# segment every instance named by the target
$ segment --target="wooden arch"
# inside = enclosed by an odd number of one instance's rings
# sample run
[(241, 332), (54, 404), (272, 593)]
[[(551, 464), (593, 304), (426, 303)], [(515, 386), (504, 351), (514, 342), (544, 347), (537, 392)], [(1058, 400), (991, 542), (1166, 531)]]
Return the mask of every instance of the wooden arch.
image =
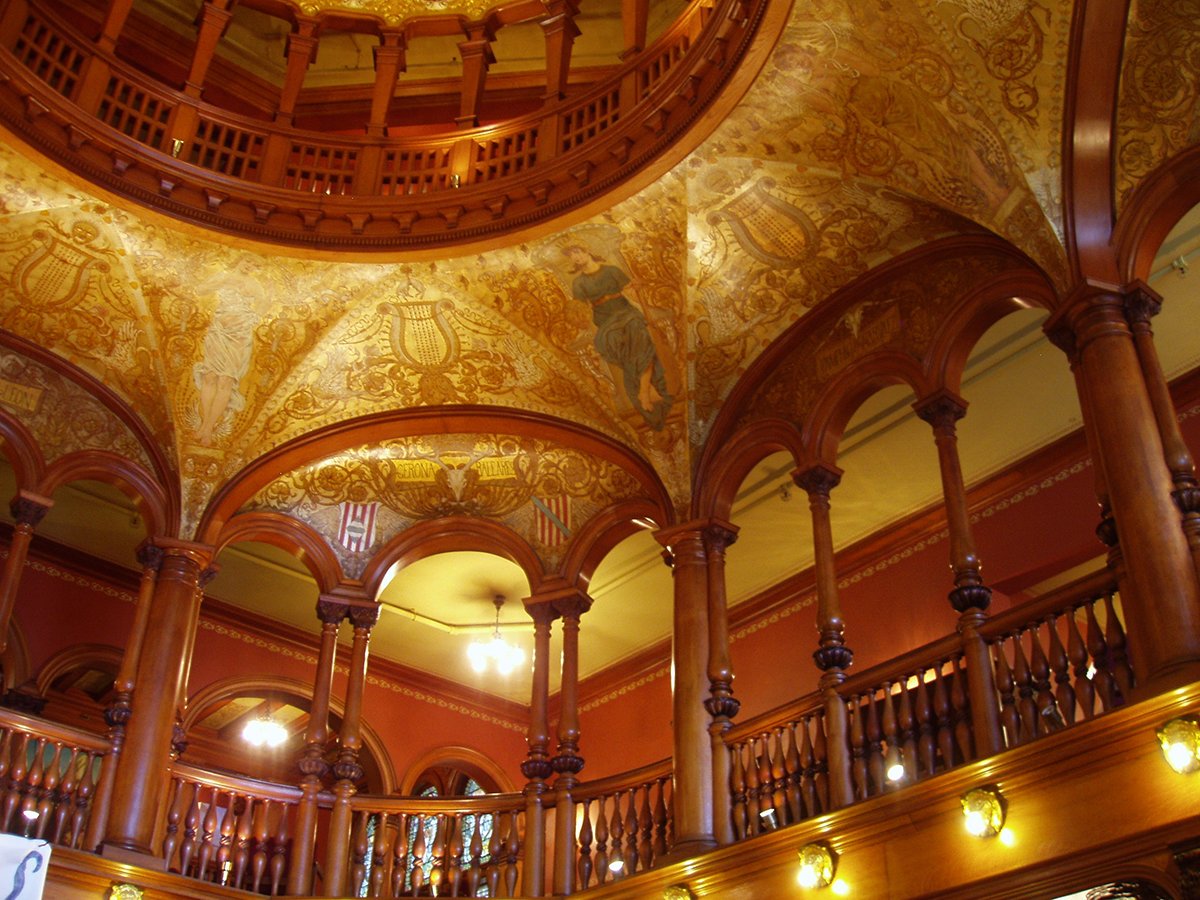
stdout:
[(572, 540), (566, 557), (560, 569), (561, 574), (567, 582), (586, 588), (597, 566), (610, 551), (629, 536), (647, 528), (659, 528), (657, 506), (643, 498), (632, 498), (612, 505), (591, 518)]
[(1183, 151), (1150, 174), (1132, 194), (1115, 227), (1113, 238), (1121, 274), (1126, 283), (1148, 278), (1153, 260), (1166, 236), (1182, 216), (1200, 202), (1200, 143)]
[(666, 525), (674, 522), (674, 508), (666, 488), (651, 465), (626, 446), (591, 429), (545, 415), (483, 406), (464, 406), (390, 410), (326, 426), (288, 442), (252, 462), (216, 492), (202, 518), (196, 533), (197, 542), (214, 543), (227, 521), (264, 486), (279, 475), (313, 461), (354, 447), (400, 437), (460, 433), (497, 433), (548, 440), (586, 452), (620, 467), (636, 479), (660, 511), (660, 518)]
[(60, 651), (48, 659), (42, 666), (35, 679), (39, 695), (45, 697), (50, 688), (57, 679), (63, 675), (84, 666), (90, 666), (116, 675), (120, 668), (123, 658), (123, 651), (115, 646), (89, 643), (72, 645)]
[(230, 519), (217, 537), (214, 553), (214, 559), (227, 547), (239, 542), (258, 541), (292, 553), (308, 568), (322, 593), (330, 591), (344, 580), (341, 564), (324, 538), (306, 523), (276, 511), (254, 511), (238, 514)]
[(910, 355), (896, 351), (883, 351), (859, 360), (839, 374), (826, 385), (802, 430), (802, 441), (810, 456), (832, 464), (836, 463), (838, 446), (845, 428), (854, 413), (867, 398), (881, 389), (896, 384), (908, 384), (919, 398), (931, 394), (931, 387), (921, 364)]
[(452, 766), (470, 775), (478, 781), (480, 772), (499, 787), (501, 793), (514, 793), (518, 790), (511, 778), (496, 762), (481, 752), (462, 746), (443, 746), (429, 750), (409, 765), (400, 784), (399, 793), (405, 796), (411, 795), (420, 776), (431, 767), (442, 765)]
[[(210, 683), (189, 699), (181, 721), (185, 733), (192, 729), (207, 710), (224, 701), (256, 693), (269, 692), (293, 696), (312, 703), (312, 685), (293, 678), (278, 676), (233, 676)], [(367, 719), (365, 712), (360, 724), (362, 732), (363, 746), (375, 761), (382, 780), (381, 794), (393, 793), (396, 786), (395, 770), (389, 753), (382, 739)], [(330, 699), (330, 710), (340, 718), (345, 715), (344, 702), (335, 696)]]
[(789, 452), (798, 468), (807, 455), (802, 444), (799, 430), (789, 422), (776, 418), (768, 418), (756, 421), (744, 427), (722, 446), (719, 454), (711, 459), (709, 468), (702, 471), (697, 507), (698, 517), (728, 519), (737, 491), (751, 470), (759, 461), (776, 452)]
[(142, 417), (119, 395), (98, 379), (37, 344), (0, 329), (0, 345), (21, 354), (50, 369), (82, 388), (106, 408), (129, 429), (149, 458), (155, 481), (163, 497), (162, 507), (165, 511), (163, 536), (178, 536), (180, 502), (178, 477), (154, 435)]
[(113, 484), (129, 497), (142, 516), (149, 538), (169, 537), (170, 515), (168, 495), (162, 484), (139, 464), (111, 451), (97, 450), (82, 450), (70, 453), (56, 460), (47, 467), (37, 490), (44, 496), (51, 497), (61, 487), (71, 482), (87, 479)]
[(1049, 280), (1039, 271), (1032, 269), (1005, 274), (993, 279), (966, 297), (944, 321), (935, 334), (924, 362), (924, 369), (934, 390), (944, 388), (956, 394), (960, 393), (962, 377), (969, 357), (978, 341), (990, 327), (1014, 311), (1035, 306), (1052, 312), (1057, 304), (1057, 294)]
[(394, 565), (406, 566), (424, 558), (446, 552), (467, 550), (491, 553), (514, 562), (523, 570), (529, 581), (531, 592), (535, 592), (545, 579), (546, 574), (537, 555), (525, 540), (506, 527), (486, 519), (465, 516), (440, 518), (419, 523), (398, 534), (378, 551), (368, 564), (361, 578), (367, 595), (374, 599), (381, 589), (384, 577)]
[(44, 457), (34, 436), (20, 421), (6, 411), (0, 409), (0, 454), (4, 455), (14, 470), (17, 488), (34, 491), (43, 479), (45, 467)]
[(29, 646), (24, 633), (15, 616), (10, 618), (8, 629), (7, 643), (4, 652), (0, 656), (0, 669), (2, 673), (4, 690), (13, 689), (31, 679)]

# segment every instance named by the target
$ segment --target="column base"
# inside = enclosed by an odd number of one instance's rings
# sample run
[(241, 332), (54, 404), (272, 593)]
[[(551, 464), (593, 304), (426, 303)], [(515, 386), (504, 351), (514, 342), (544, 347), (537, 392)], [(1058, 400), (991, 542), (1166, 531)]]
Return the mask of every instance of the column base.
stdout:
[(654, 863), (656, 868), (662, 865), (668, 865), (690, 859), (718, 848), (718, 842), (711, 836), (698, 836), (677, 841), (668, 852), (655, 859)]
[(155, 856), (149, 852), (125, 847), (113, 843), (103, 842), (99, 848), (99, 855), (103, 858), (153, 871), (167, 872), (167, 862), (164, 858)]

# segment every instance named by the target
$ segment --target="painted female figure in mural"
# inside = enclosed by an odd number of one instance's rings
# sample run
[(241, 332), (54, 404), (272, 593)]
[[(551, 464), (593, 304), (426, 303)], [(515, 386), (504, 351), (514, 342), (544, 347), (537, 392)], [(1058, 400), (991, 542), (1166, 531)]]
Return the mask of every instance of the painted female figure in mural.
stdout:
[(631, 303), (623, 291), (631, 285), (630, 277), (621, 269), (608, 263), (580, 243), (563, 247), (562, 254), (570, 262), (573, 275), (572, 290), (574, 298), (589, 305), (597, 332), (593, 340), (595, 349), (606, 362), (620, 370), (627, 398), (653, 430), (663, 430), (674, 399), (667, 386), (664, 367), (656, 349), (645, 315)]

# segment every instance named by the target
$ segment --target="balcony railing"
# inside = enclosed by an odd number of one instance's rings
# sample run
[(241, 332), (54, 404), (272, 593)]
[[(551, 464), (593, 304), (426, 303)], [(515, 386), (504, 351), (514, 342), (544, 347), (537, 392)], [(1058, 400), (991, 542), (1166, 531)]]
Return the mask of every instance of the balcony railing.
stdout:
[[(724, 738), (730, 758), (730, 809), (737, 841), (835, 811), (829, 783), (831, 757), (841, 753), (852, 775), (854, 803), (936, 777), (978, 759), (966, 639), (956, 633), (853, 676), (837, 687), (851, 724), (844, 747), (831, 743), (825, 728), (826, 700), (815, 693), (729, 729)], [(996, 690), (986, 699), (1002, 725), (1004, 750), (1038, 740), (1121, 706), (1134, 685), (1113, 579), (1105, 571), (994, 616), (979, 628)], [(350, 833), (330, 835), (326, 816), (317, 836), (318, 860), (329, 846), (344, 847), (351, 895), (392, 898), (413, 896), (523, 897), (526, 842), (530, 840), (526, 794), (494, 794), (462, 798), (353, 796)], [(214, 772), (177, 762), (171, 767), (169, 799), (157, 842), (169, 870), (205, 882), (272, 896), (284, 894), (293, 854), (300, 789)], [(108, 745), (104, 738), (5, 710), (0, 711), (0, 828), (84, 850), (91, 805)], [(600, 886), (649, 870), (672, 848), (672, 762), (667, 761), (572, 788), (571, 856), (578, 891)], [(561, 799), (553, 788), (537, 795), (547, 821), (543, 847), (555, 831), (551, 818)], [(334, 795), (322, 792), (317, 806), (330, 809)], [(322, 890), (319, 864), (314, 873), (314, 895)]]
[(584, 91), (537, 112), (496, 125), (421, 137), (330, 135), (238, 115), (161, 84), (103, 48), (51, 11), (32, 7), (27, 0), (7, 0), (0, 15), (0, 116), (40, 147), (94, 181), (142, 202), (215, 228), (290, 243), (385, 249), (471, 240), (530, 223), (578, 204), (626, 177), (673, 142), (717, 94), (748, 47), (766, 8), (766, 0), (695, 0), (657, 40)]

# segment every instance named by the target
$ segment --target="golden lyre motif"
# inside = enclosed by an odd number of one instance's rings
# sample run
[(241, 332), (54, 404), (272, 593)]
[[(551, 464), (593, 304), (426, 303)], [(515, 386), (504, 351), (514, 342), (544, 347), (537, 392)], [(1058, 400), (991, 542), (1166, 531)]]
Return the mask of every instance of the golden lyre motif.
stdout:
[(717, 225), (724, 221), (729, 223), (735, 237), (744, 250), (761, 263), (776, 268), (793, 268), (815, 251), (817, 227), (802, 210), (772, 195), (768, 191), (775, 186), (775, 180), (763, 177), (746, 191), (709, 215), (708, 224)]
[(390, 343), (396, 355), (419, 372), (443, 371), (455, 363), (459, 351), (459, 338), (446, 314), (455, 309), (453, 302), (447, 298), (423, 300), (423, 285), (410, 281), (407, 288), (401, 290), (400, 295), (409, 298), (380, 304), (377, 311), (391, 316)]
[(87, 290), (92, 270), (104, 273), (109, 272), (109, 263), (79, 246), (89, 244), (98, 236), (98, 232), (90, 223), (76, 222), (68, 241), (44, 229), (37, 229), (31, 234), (36, 245), (15, 266), (12, 276), (12, 286), (35, 307), (45, 309), (74, 305), (81, 299)]

